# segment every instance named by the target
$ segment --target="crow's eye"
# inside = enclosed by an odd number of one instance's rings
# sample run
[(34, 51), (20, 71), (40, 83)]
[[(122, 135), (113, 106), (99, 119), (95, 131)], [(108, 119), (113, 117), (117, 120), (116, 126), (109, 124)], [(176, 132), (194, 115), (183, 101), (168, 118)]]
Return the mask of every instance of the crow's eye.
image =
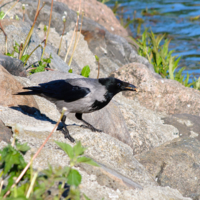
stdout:
[(117, 87), (120, 88), (121, 88), (121, 83), (117, 83)]

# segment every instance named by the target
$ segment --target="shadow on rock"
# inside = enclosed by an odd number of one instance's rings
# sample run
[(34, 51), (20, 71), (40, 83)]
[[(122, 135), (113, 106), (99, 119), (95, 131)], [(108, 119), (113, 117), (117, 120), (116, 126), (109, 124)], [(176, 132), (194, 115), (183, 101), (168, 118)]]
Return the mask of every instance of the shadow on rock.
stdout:
[[(25, 105), (19, 105), (17, 106), (13, 106), (9, 108), (22, 112), (24, 114), (34, 118), (38, 120), (45, 121), (47, 121), (53, 124), (55, 124), (58, 122), (51, 119), (47, 116), (46, 115), (41, 113), (38, 109), (34, 107), (30, 107)], [(57, 130), (62, 130), (63, 126), (61, 122), (60, 122), (57, 128)], [(76, 124), (69, 124), (67, 125), (66, 123), (66, 126), (79, 126)], [(29, 111), (31, 110), (33, 114), (28, 114), (30, 113)]]

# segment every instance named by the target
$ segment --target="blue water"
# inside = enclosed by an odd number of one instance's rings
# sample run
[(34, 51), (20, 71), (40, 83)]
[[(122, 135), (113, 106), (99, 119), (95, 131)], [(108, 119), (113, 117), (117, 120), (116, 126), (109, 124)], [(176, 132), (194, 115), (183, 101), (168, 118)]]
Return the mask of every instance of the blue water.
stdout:
[[(122, 0), (117, 2), (120, 4), (117, 14), (117, 17), (122, 16), (125, 20), (129, 17), (133, 20), (134, 11), (136, 11), (136, 18), (141, 18), (145, 21), (141, 26), (141, 35), (145, 28), (149, 28), (156, 34), (163, 33), (167, 33), (167, 37), (171, 39), (170, 46), (170, 50), (174, 49), (175, 51), (173, 55), (181, 56), (180, 67), (186, 67), (185, 73), (189, 73), (199, 78), (200, 74), (200, 19), (195, 21), (190, 20), (190, 17), (194, 17), (200, 14), (200, 0), (131, 0)], [(141, 11), (148, 8), (148, 11), (155, 10), (159, 12), (159, 14), (150, 16), (142, 16)], [(132, 23), (129, 27), (133, 36), (136, 37), (138, 32)], [(114, 7), (115, 0), (111, 0), (106, 4), (110, 7)]]

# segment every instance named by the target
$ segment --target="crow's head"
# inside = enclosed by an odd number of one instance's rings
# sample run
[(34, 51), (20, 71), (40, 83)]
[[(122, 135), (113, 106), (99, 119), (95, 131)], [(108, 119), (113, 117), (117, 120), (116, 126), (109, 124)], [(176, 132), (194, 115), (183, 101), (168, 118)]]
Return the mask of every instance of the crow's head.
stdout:
[(124, 82), (118, 79), (111, 77), (107, 78), (103, 78), (99, 79), (99, 81), (103, 86), (104, 84), (109, 93), (112, 93), (114, 95), (122, 91), (137, 91), (137, 88), (133, 85), (126, 82)]

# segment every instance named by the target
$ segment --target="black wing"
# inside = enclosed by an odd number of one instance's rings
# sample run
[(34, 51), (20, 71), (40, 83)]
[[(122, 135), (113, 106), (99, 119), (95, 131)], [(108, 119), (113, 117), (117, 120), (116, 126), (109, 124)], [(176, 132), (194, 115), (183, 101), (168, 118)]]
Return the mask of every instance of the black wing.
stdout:
[(34, 94), (48, 97), (52, 99), (63, 100), (67, 102), (70, 102), (75, 101), (86, 96), (89, 92), (90, 94), (90, 89), (85, 87), (74, 86), (70, 84), (65, 80), (57, 80), (49, 82), (40, 84), (39, 85), (41, 86), (35, 87), (26, 87), (23, 89), (28, 89), (32, 91), (28, 92), (22, 92), (17, 94), (28, 95)]

